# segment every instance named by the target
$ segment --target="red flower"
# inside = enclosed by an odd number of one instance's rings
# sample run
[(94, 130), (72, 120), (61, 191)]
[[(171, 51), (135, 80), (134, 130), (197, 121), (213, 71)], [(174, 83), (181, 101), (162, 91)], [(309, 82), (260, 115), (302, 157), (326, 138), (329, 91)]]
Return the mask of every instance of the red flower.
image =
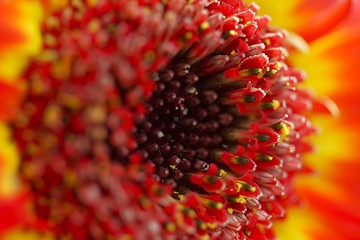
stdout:
[(209, 2), (205, 1), (86, 1), (74, 1), (49, 10), (41, 28), (44, 39), (42, 53), (32, 60), (23, 77), (27, 86), (26, 97), (11, 125), (22, 159), (20, 178), (31, 194), (31, 210), (35, 219), (25, 227), (52, 232), (57, 237), (70, 236), (75, 239), (98, 239), (128, 237), (136, 239), (250, 239), (272, 238), (272, 220), (283, 218), (286, 208), (294, 203), (293, 176), (299, 172), (303, 155), (309, 147), (304, 138), (314, 131), (304, 114), (311, 109), (312, 101), (309, 93), (296, 87), (303, 77), (301, 73), (288, 64), (285, 33), (268, 26), (269, 18), (257, 16), (257, 5), (229, 0)]

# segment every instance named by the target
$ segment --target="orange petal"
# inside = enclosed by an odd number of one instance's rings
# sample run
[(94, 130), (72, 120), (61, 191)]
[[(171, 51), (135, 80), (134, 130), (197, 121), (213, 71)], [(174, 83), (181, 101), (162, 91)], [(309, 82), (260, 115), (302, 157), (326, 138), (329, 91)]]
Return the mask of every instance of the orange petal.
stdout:
[(18, 4), (16, 4), (16, 1), (0, 1), (0, 27), (1, 25), (0, 32), (0, 51), (18, 44), (22, 42), (26, 41), (26, 34), (20, 30), (19, 22), (19, 18), (21, 18), (21, 13), (19, 10)]
[(311, 41), (326, 33), (335, 26), (343, 19), (347, 16), (352, 8), (352, 0), (303, 0), (279, 1), (257, 0), (256, 2), (261, 6), (260, 13), (264, 13), (271, 16), (273, 25), (281, 27), (299, 34), (308, 41)]
[(360, 85), (360, 72), (359, 68), (360, 56), (360, 24), (355, 24), (338, 30), (315, 41), (310, 46), (310, 50), (309, 54), (300, 56), (295, 56), (294, 61), (296, 65), (305, 69), (308, 73), (308, 80), (309, 86), (314, 86), (317, 90), (330, 97), (336, 103), (340, 110), (341, 114), (341, 127), (353, 123), (354, 130), (359, 129), (358, 123), (360, 120), (360, 97), (359, 93)]
[[(313, 121), (322, 128), (322, 137), (316, 138), (314, 142), (320, 149), (320, 153), (310, 158), (308, 162), (319, 175), (313, 176), (311, 181), (301, 180), (299, 186), (301, 195), (307, 205), (307, 211), (311, 212), (311, 216), (315, 216), (318, 224), (308, 231), (311, 235), (311, 239), (357, 239), (360, 226), (360, 208), (358, 202), (360, 195), (359, 186), (360, 178), (359, 174), (360, 166), (357, 147), (359, 143), (360, 117), (360, 96), (359, 92), (360, 82), (360, 72), (358, 65), (360, 61), (360, 23), (353, 23), (349, 25), (344, 25), (335, 29), (310, 43), (308, 52), (291, 55), (291, 59), (295, 66), (305, 69), (308, 76), (307, 85), (313, 88), (322, 95), (329, 96), (339, 108), (340, 114), (337, 119), (332, 119), (325, 124), (321, 121)], [(318, 110), (326, 112), (326, 102), (319, 101), (315, 106)], [(305, 228), (310, 223), (302, 222)]]
[[(339, 236), (341, 236), (345, 239), (357, 239), (359, 232), (360, 220), (360, 216), (359, 207), (351, 208), (349, 205), (350, 198), (344, 199), (346, 201), (340, 202), (336, 197), (325, 196), (317, 191), (309, 188), (305, 189), (303, 189), (305, 199), (308, 201), (309, 207), (311, 209), (316, 209), (316, 214), (321, 216), (321, 221), (323, 226), (327, 226), (328, 229), (335, 229)], [(338, 238), (329, 238), (332, 239), (340, 239)], [(314, 228), (313, 232), (316, 232)]]
[(38, 0), (14, 0), (12, 1), (0, 1), (0, 77), (2, 80), (9, 81), (19, 76), (26, 64), (27, 57), (36, 54), (40, 50), (41, 44), (41, 39), (39, 26), (42, 16), (42, 11), (41, 6)]
[(338, 87), (338, 92), (351, 91), (349, 92), (359, 91), (354, 87), (360, 87), (360, 82), (357, 80), (360, 79), (360, 72), (358, 68), (360, 59), (360, 24), (350, 27), (333, 33), (325, 38), (324, 41), (319, 40), (319, 44), (324, 43), (325, 45), (328, 40), (330, 45), (332, 41), (332, 47), (331, 45), (327, 48), (323, 48), (322, 52), (318, 52), (325, 58), (327, 58), (334, 62), (337, 66), (336, 69), (329, 69), (330, 72), (332, 72), (339, 82)]
[(342, 20), (349, 15), (352, 5), (352, 1), (350, 0), (310, 0), (303, 0), (295, 11), (297, 16), (303, 16), (302, 19), (303, 22), (298, 25), (294, 30), (306, 40), (311, 41), (320, 37), (328, 32)]
[(336, 94), (347, 94), (351, 92), (355, 93), (360, 86), (360, 81), (356, 81), (360, 78), (360, 71), (358, 70), (358, 63), (360, 60), (360, 24), (352, 25), (345, 28), (339, 29), (324, 36), (312, 42), (309, 46), (309, 52), (301, 53), (295, 53), (291, 55), (291, 59), (294, 65), (305, 70), (308, 76), (307, 81), (309, 86), (314, 88), (321, 93), (331, 97)]
[(16, 84), (18, 85), (5, 83), (4, 82), (0, 80), (0, 94), (2, 103), (0, 105), (0, 120), (9, 120), (15, 114), (17, 106), (18, 106), (22, 98), (22, 89), (21, 84)]

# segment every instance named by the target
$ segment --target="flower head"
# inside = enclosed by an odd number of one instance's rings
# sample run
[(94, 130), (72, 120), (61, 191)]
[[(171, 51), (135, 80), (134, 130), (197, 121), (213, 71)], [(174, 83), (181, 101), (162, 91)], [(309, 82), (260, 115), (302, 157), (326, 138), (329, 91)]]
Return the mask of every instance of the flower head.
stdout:
[(45, 17), (41, 23), (43, 42), (41, 53), (32, 58), (21, 78), (26, 89), (23, 103), (14, 103), (17, 109), (11, 120), (11, 129), (22, 159), (19, 174), (28, 194), (24, 198), (32, 212), (21, 225), (39, 231), (52, 233), (54, 237), (69, 237), (73, 239), (101, 239), (127, 237), (135, 239), (274, 239), (273, 222), (284, 217), (288, 207), (299, 203), (294, 188), (294, 177), (301, 172), (304, 155), (313, 149), (307, 138), (316, 132), (307, 116), (313, 110), (314, 96), (301, 86), (304, 78), (303, 72), (295, 67), (288, 57), (296, 45), (287, 32), (269, 26), (270, 17), (257, 15), (258, 6), (240, 1), (122, 1), (100, 0), (96, 1), (71, 1), (56, 5), (44, 4)]

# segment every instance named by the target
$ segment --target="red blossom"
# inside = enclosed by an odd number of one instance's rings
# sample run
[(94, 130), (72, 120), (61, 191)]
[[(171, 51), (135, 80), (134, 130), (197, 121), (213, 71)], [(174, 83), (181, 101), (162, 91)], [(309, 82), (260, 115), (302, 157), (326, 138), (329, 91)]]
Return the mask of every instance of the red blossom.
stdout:
[(168, 239), (264, 239), (272, 234), (271, 228), (272, 220), (283, 217), (290, 198), (294, 196), (292, 189), (292, 177), (300, 170), (302, 154), (310, 149), (304, 138), (315, 131), (303, 113), (312, 108), (312, 98), (307, 92), (298, 90), (297, 83), (302, 81), (302, 74), (288, 65), (283, 33), (268, 26), (269, 17), (257, 17), (257, 5), (246, 5), (243, 1), (224, 0), (220, 1), (104, 1), (91, 5), (84, 1), (70, 3), (62, 9), (53, 12), (43, 23), (44, 42), (42, 55), (32, 61), (24, 76), (28, 81), (27, 95), (17, 117), (12, 124), (23, 161), (21, 168), (22, 181), (30, 188), (33, 200), (31, 207), (36, 222), (41, 222), (59, 237), (70, 236), (76, 239), (101, 239), (128, 236), (137, 239), (163, 238)]

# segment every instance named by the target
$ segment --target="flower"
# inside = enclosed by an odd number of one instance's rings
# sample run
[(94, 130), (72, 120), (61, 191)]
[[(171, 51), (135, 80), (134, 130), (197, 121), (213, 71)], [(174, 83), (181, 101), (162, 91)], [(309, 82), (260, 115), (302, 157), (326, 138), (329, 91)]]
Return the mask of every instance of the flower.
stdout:
[[(283, 219), (289, 207), (299, 204), (293, 178), (301, 173), (303, 158), (313, 149), (307, 138), (317, 132), (307, 117), (312, 114), (312, 107), (332, 110), (330, 101), (316, 97), (301, 86), (305, 75), (293, 64), (301, 58), (294, 51), (299, 45), (299, 37), (269, 26), (269, 17), (257, 15), (258, 5), (229, 0), (216, 1), (122, 1), (100, 1), (41, 2), (44, 18), (41, 22), (42, 50), (29, 63), (24, 71), (17, 70), (13, 75), (22, 80), (17, 80), (18, 97), (11, 107), (5, 105), (6, 118), (19, 152), (11, 151), (21, 159), (19, 174), (22, 188), (9, 187), (12, 191), (9, 216), (15, 216), (14, 220), (0, 228), (8, 238), (24, 234), (21, 229), (30, 229), (49, 238), (98, 239), (112, 238), (159, 239), (270, 239), (281, 233), (273, 231), (272, 224)], [(311, 203), (309, 191), (299, 184), (297, 192)], [(9, 129), (4, 128), (5, 143), (9, 144)], [(6, 170), (14, 179), (15, 167), (11, 170), (7, 163)], [(8, 228), (18, 228), (21, 232), (9, 233)], [(14, 211), (20, 203), (21, 213)], [(19, 51), (34, 54), (37, 47), (32, 47), (33, 52)]]

